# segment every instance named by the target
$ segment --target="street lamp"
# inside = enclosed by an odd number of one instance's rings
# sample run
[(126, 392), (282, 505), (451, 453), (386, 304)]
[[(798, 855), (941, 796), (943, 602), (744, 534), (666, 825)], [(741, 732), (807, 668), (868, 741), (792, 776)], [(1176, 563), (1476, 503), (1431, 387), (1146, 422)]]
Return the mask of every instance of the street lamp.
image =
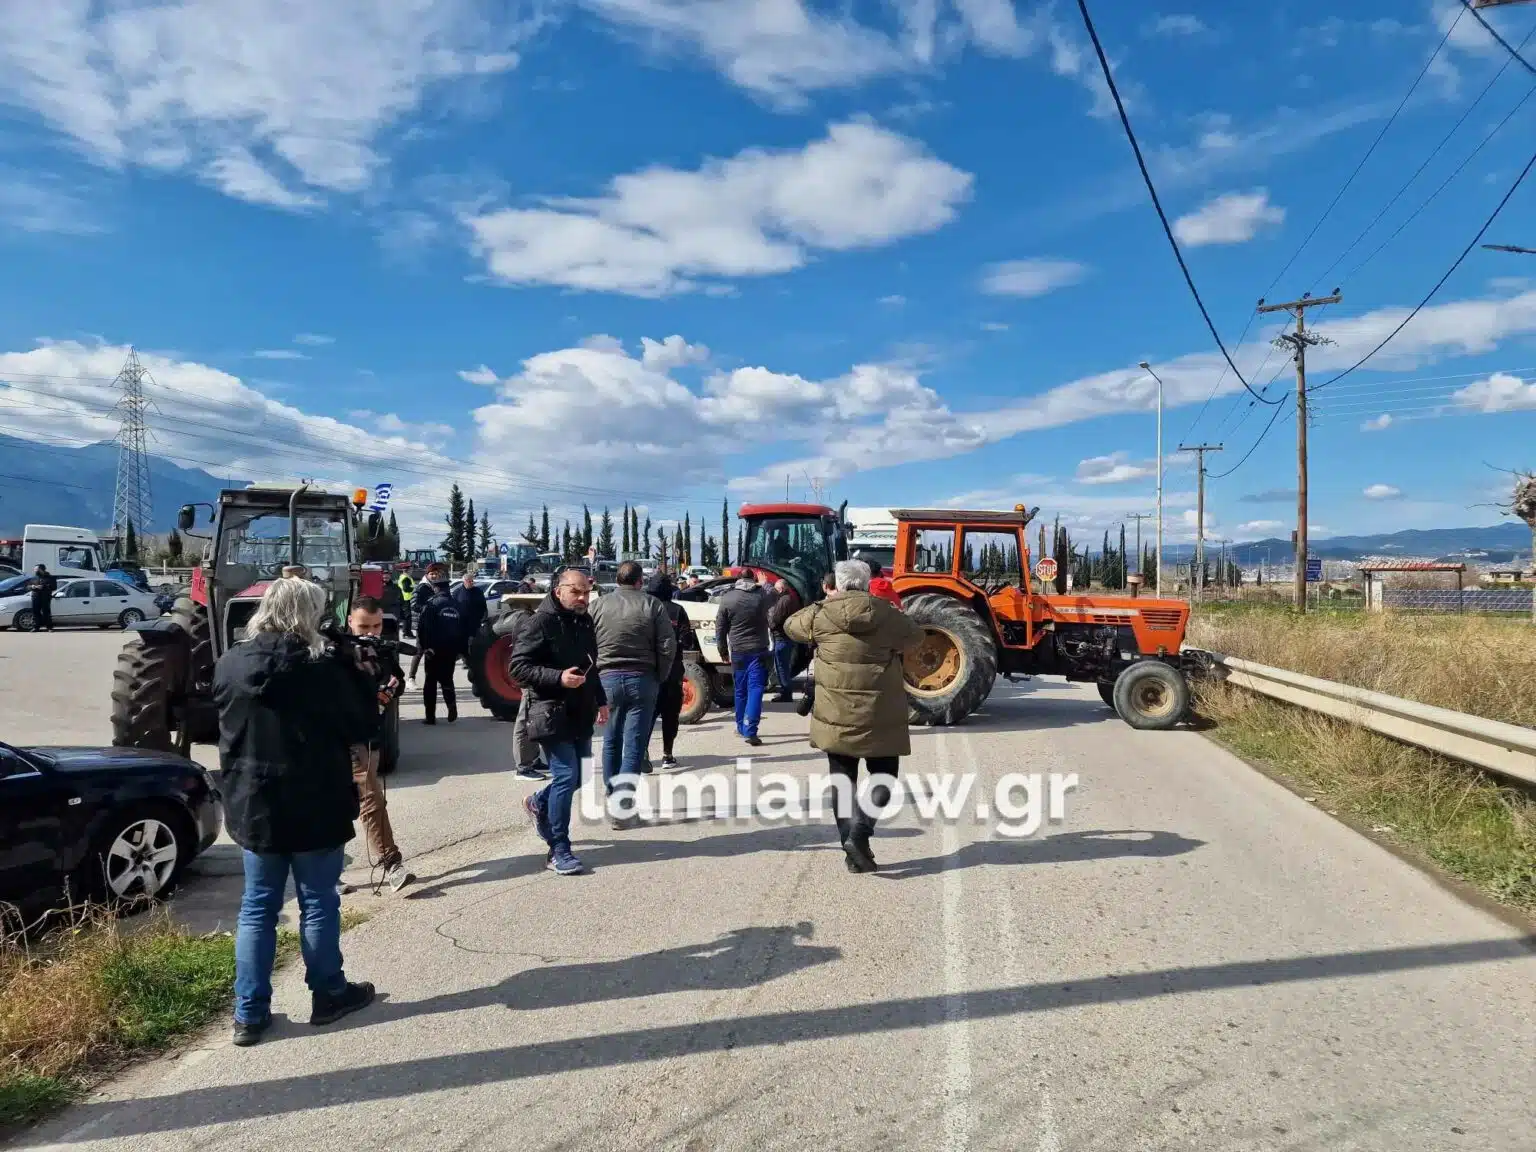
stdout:
[(1162, 442), (1163, 382), (1152, 369), (1148, 361), (1143, 361), (1138, 365), (1157, 382), (1157, 426), (1156, 441), (1157, 463), (1157, 526), (1155, 596), (1161, 599), (1162, 550), (1163, 544), (1163, 461)]

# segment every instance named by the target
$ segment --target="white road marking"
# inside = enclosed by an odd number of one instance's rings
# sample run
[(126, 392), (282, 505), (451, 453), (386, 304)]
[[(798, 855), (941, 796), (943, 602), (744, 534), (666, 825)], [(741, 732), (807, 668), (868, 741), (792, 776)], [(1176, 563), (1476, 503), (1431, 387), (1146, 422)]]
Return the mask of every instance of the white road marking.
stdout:
[[(945, 822), (943, 829), (943, 851), (946, 863), (942, 881), (946, 1051), (943, 1112), (944, 1146), (946, 1152), (962, 1152), (969, 1147), (972, 1123), (971, 1110), (972, 1071), (966, 997), (967, 983), (966, 946), (962, 907), (962, 871), (956, 866), (959, 847), (958, 830), (953, 822)], [(948, 773), (950, 769), (946, 736), (941, 732), (936, 740), (940, 773)]]
[(1039, 1138), (1034, 1152), (1061, 1152), (1061, 1140), (1055, 1124), (1051, 1103), (1049, 1088), (1041, 1086), (1041, 1108), (1039, 1126)]

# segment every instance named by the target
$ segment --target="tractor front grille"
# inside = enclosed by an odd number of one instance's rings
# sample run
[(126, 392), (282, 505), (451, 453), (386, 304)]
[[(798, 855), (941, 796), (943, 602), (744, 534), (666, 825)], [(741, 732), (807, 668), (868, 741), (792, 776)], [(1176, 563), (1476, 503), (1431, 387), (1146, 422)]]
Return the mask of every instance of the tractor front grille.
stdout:
[(1177, 631), (1183, 619), (1184, 613), (1177, 609), (1144, 609), (1141, 614), (1149, 629), (1156, 631)]

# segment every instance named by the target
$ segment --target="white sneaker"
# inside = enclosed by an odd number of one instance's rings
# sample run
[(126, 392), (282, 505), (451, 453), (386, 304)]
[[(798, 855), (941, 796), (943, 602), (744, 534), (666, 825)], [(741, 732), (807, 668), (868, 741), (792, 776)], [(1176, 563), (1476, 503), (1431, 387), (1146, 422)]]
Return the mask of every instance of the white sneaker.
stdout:
[(398, 892), (404, 887), (415, 880), (414, 874), (407, 870), (401, 861), (385, 871), (384, 877), (386, 882), (393, 892)]

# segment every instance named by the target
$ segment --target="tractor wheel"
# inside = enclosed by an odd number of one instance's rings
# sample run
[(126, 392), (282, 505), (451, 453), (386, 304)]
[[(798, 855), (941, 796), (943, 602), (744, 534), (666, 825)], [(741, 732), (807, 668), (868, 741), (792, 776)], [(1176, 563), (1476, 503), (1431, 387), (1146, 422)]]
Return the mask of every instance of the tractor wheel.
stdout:
[(986, 622), (968, 605), (952, 597), (939, 594), (921, 594), (906, 601), (903, 606), (907, 615), (927, 633), (921, 644), (904, 655), (903, 666), (912, 723), (930, 726), (955, 724), (978, 709), (987, 700), (997, 677), (997, 650)]
[(1115, 690), (1115, 682), (1098, 682), (1096, 686), (1099, 694), (1104, 704), (1113, 710), (1116, 706), (1114, 698)]
[[(210, 623), (207, 609), (187, 597), (182, 597), (176, 601), (169, 615), (188, 637), (190, 642), (188, 667), (190, 682), (193, 686), (211, 684), (214, 662)], [(216, 732), (206, 740), (199, 739), (198, 742), (209, 742), (216, 739)]]
[(112, 692), (111, 720), (114, 746), (138, 748), (167, 752), (184, 748), (187, 742), (176, 730), (172, 701), (186, 692), (187, 650), (185, 644), (172, 641), (149, 644), (138, 640), (125, 645), (119, 655)]
[(1117, 713), (1132, 727), (1139, 730), (1166, 730), (1174, 728), (1184, 717), (1190, 706), (1190, 692), (1187, 680), (1179, 670), (1158, 660), (1142, 660), (1125, 669), (1116, 680), (1114, 688), (1114, 702)]
[(679, 719), (679, 724), (690, 725), (698, 722), (709, 712), (711, 699), (708, 672), (695, 661), (685, 659), (682, 689), (682, 703)]
[(381, 718), (381, 728), (379, 740), (379, 758), (377, 770), (380, 776), (387, 776), (393, 772), (398, 765), (400, 753), (400, 705), (397, 697)]
[(710, 687), (710, 698), (713, 706), (725, 709), (735, 709), (734, 684), (729, 664), (717, 668), (709, 669), (707, 673)]
[(467, 661), (470, 687), (480, 704), (498, 720), (515, 722), (519, 710), (522, 692), (510, 675), (510, 661), (513, 645), (513, 636), (497, 634), (487, 625), (482, 627), (470, 646)]

